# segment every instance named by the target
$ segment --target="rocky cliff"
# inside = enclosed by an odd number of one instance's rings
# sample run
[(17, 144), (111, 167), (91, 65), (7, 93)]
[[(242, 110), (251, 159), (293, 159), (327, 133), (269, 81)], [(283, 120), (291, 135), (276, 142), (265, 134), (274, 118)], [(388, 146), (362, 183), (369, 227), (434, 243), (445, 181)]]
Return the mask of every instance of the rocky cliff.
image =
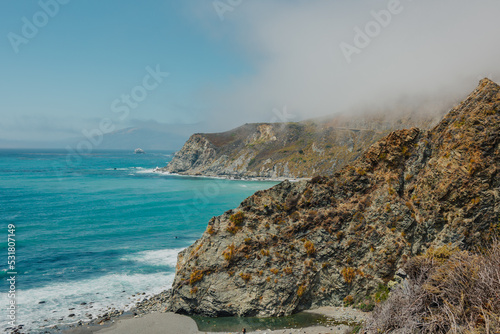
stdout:
[(318, 174), (329, 175), (356, 159), (369, 146), (393, 130), (418, 125), (428, 128), (431, 124), (435, 125), (442, 115), (436, 114), (420, 114), (405, 112), (387, 118), (376, 114), (347, 116), (341, 115), (331, 119), (295, 123), (247, 124), (227, 132), (211, 134), (194, 134), (163, 170), (167, 172), (191, 175), (273, 178), (299, 178), (308, 177)]
[[(397, 269), (411, 257), (434, 245), (451, 243), (465, 249), (479, 246), (486, 247), (494, 236), (500, 236), (500, 86), (484, 78), (473, 93), (448, 113), (440, 123), (428, 132), (414, 128), (392, 132), (374, 144), (353, 163), (332, 175), (294, 183), (284, 182), (266, 191), (260, 191), (243, 201), (239, 207), (211, 219), (203, 236), (179, 255), (175, 281), (166, 304), (171, 311), (212, 316), (279, 316), (322, 305), (339, 305), (346, 301), (356, 301), (373, 292), (379, 284), (392, 280)], [(198, 147), (210, 147), (211, 143), (198, 136)], [(161, 298), (157, 302), (167, 301)]]

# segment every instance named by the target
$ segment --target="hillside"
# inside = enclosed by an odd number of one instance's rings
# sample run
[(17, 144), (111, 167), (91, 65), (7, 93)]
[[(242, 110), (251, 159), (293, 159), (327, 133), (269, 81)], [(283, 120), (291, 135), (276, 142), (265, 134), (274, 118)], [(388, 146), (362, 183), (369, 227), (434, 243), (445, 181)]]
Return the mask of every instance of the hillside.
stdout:
[(500, 86), (485, 78), (473, 93), (448, 113), (440, 123), (428, 132), (414, 128), (392, 132), (374, 144), (354, 162), (332, 175), (294, 183), (286, 181), (266, 191), (260, 191), (243, 201), (239, 207), (211, 219), (204, 235), (191, 246), (179, 254), (176, 275), (172, 290), (146, 302), (159, 308), (182, 313), (212, 316), (282, 316), (313, 307), (362, 301), (366, 296), (375, 292), (379, 286), (393, 280), (396, 272), (407, 260), (431, 247), (450, 243), (463, 249), (486, 247), (500, 234), (499, 218), (500, 210)]
[(393, 130), (414, 126), (422, 126), (426, 128), (436, 124), (442, 115), (405, 112), (387, 118), (377, 114), (367, 115), (342, 115), (329, 119), (291, 123), (269, 123), (247, 124), (227, 132), (208, 134), (193, 134), (163, 171), (189, 175), (272, 178), (299, 178), (310, 177), (317, 174), (330, 175), (358, 157), (369, 146)]

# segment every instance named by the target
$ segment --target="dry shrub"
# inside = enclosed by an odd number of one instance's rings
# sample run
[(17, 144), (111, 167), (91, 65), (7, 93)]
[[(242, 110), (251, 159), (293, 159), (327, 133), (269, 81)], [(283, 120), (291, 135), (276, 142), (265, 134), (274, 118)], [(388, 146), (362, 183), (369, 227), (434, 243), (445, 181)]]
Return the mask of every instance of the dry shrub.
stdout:
[(500, 244), (497, 240), (485, 254), (475, 254), (446, 247), (430, 250), (424, 255), (415, 257), (409, 260), (405, 268), (409, 279), (395, 289), (386, 302), (376, 307), (371, 318), (364, 327), (368, 333), (394, 332), (406, 333), (500, 333)]
[(230, 221), (234, 223), (237, 226), (241, 226), (244, 220), (245, 216), (243, 212), (241, 211), (238, 212), (230, 216)]
[(240, 211), (239, 212), (234, 214), (229, 217), (230, 222), (227, 227), (226, 230), (232, 234), (236, 234), (239, 230), (243, 223), (245, 217), (244, 212)]
[(305, 250), (306, 248), (306, 252), (308, 255), (312, 255), (315, 254), (316, 250), (314, 244), (310, 241), (306, 241), (304, 244)]
[(222, 254), (227, 262), (231, 262), (233, 259), (235, 255), (236, 251), (235, 252), (235, 247), (234, 243), (230, 245), (222, 252)]
[(249, 282), (251, 279), (251, 274), (247, 273), (240, 273), (240, 277), (246, 282)]
[(214, 234), (215, 231), (214, 230), (212, 225), (208, 225), (207, 229), (207, 233), (211, 235)]
[(344, 306), (349, 306), (353, 304), (354, 300), (354, 298), (350, 295), (349, 295), (345, 297), (343, 301), (344, 302)]
[(350, 267), (346, 267), (341, 270), (341, 273), (344, 279), (347, 284), (351, 284), (354, 279), (356, 275), (356, 271), (355, 269)]
[(302, 285), (301, 284), (298, 288), (297, 292), (297, 296), (300, 297), (304, 294), (306, 290), (306, 286)]

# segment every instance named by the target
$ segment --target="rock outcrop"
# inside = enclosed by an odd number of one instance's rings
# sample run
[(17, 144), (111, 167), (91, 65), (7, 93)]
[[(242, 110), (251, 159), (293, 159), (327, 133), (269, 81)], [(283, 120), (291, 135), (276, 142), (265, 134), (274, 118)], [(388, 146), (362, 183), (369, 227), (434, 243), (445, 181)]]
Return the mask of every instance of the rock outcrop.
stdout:
[[(473, 93), (459, 105), (450, 111), (438, 125), (427, 132), (414, 128), (392, 132), (369, 148), (357, 161), (332, 175), (294, 183), (286, 181), (266, 191), (260, 191), (243, 201), (239, 207), (211, 219), (203, 236), (179, 255), (175, 280), (169, 295), (168, 309), (174, 312), (212, 316), (280, 316), (317, 306), (341, 305), (345, 299), (356, 301), (373, 292), (378, 285), (392, 280), (398, 268), (410, 257), (432, 246), (451, 243), (462, 248), (486, 247), (492, 238), (500, 236), (500, 86), (485, 78)], [(200, 147), (211, 147), (201, 136), (197, 142)], [(268, 133), (268, 140), (272, 140), (272, 133)]]
[[(211, 219), (203, 236), (179, 255), (175, 280), (169, 295), (169, 311), (212, 316), (280, 316), (317, 306), (342, 304), (344, 299), (357, 300), (372, 292), (379, 283), (386, 283), (393, 278), (396, 271), (408, 258), (425, 250), (430, 246), (450, 243), (466, 248), (488, 245), (493, 237), (499, 235), (500, 192), (500, 87), (486, 78), (469, 97), (448, 113), (438, 125), (428, 132), (414, 128), (393, 132), (373, 145), (355, 162), (331, 176), (293, 183), (286, 181), (266, 191), (260, 191), (243, 201), (239, 207)], [(212, 153), (210, 142), (199, 136), (194, 141), (209, 157)], [(273, 140), (273, 133), (260, 131), (268, 140)]]
[(332, 119), (294, 123), (271, 123), (247, 124), (227, 132), (211, 134), (194, 134), (163, 170), (167, 172), (189, 175), (194, 175), (257, 178), (306, 178), (317, 174), (330, 175), (356, 159), (366, 148), (393, 130), (411, 126), (421, 125), (425, 127), (436, 124), (441, 115), (416, 115), (408, 113), (387, 119), (378, 115), (338, 116)]

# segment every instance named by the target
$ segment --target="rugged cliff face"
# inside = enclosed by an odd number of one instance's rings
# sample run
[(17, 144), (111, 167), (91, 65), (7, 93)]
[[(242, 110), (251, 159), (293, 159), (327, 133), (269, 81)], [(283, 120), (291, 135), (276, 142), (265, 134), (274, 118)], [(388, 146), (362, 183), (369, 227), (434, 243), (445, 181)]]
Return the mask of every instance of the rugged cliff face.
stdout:
[[(486, 78), (469, 97), (448, 113), (438, 125), (428, 132), (415, 128), (393, 132), (373, 145), (355, 162), (329, 177), (315, 177), (311, 180), (292, 183), (286, 181), (266, 191), (260, 191), (243, 201), (239, 207), (211, 219), (203, 236), (179, 255), (176, 276), (169, 298), (168, 309), (176, 312), (214, 316), (232, 315), (251, 316), (270, 316), (285, 315), (315, 306), (340, 305), (344, 299), (357, 301), (373, 291), (379, 283), (386, 283), (393, 278), (396, 271), (410, 256), (421, 252), (433, 245), (452, 243), (464, 248), (488, 245), (494, 236), (500, 236), (499, 214), (500, 210), (500, 87)], [(209, 143), (199, 136), (198, 147), (211, 147)]]
[(317, 174), (329, 175), (356, 159), (369, 146), (387, 134), (392, 130), (419, 125), (426, 127), (437, 122), (439, 115), (412, 115), (411, 113), (386, 119), (376, 115), (341, 116), (331, 119), (314, 122), (259, 124), (247, 124), (228, 132), (212, 134), (193, 134), (164, 170), (168, 172), (191, 175), (274, 178), (295, 178), (310, 177)]

